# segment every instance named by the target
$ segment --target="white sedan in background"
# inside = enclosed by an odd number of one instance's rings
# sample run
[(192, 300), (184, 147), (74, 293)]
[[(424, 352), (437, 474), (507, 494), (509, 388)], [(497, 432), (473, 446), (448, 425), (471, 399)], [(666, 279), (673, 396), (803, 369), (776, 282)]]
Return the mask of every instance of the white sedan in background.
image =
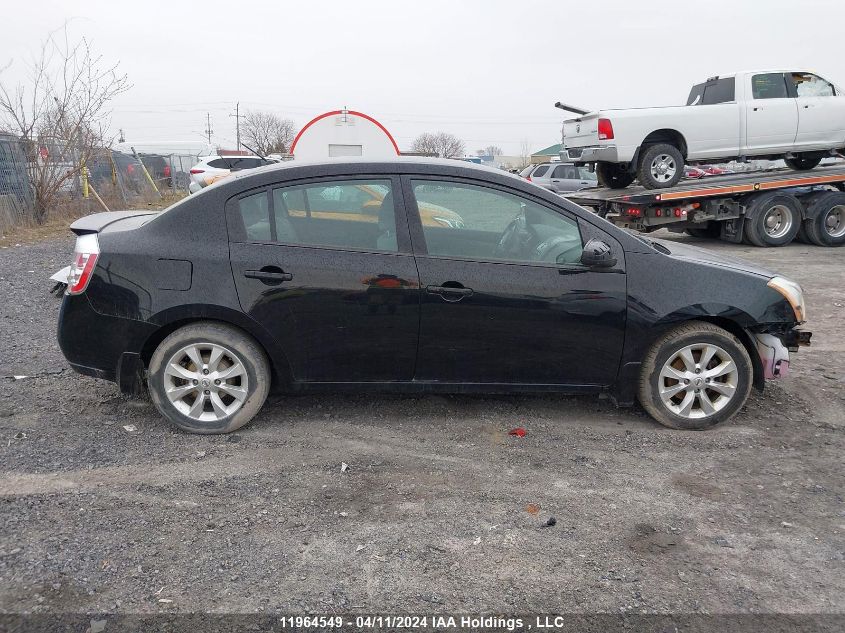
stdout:
[(195, 193), (207, 186), (237, 171), (255, 168), (276, 163), (275, 159), (252, 156), (214, 156), (206, 156), (190, 170), (190, 178), (189, 189), (190, 193)]

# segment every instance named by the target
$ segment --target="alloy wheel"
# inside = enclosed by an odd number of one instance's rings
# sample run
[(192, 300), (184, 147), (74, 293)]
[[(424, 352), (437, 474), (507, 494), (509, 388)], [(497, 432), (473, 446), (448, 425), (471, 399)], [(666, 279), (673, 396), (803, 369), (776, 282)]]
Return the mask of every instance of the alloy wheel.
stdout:
[(172, 355), (165, 365), (164, 378), (164, 389), (170, 403), (182, 414), (195, 420), (206, 422), (214, 422), (230, 416), (240, 409), (248, 395), (248, 376), (245, 366), (235, 353), (223, 346), (212, 343), (195, 343), (182, 348)]
[(733, 398), (738, 387), (739, 373), (735, 360), (722, 348), (710, 343), (688, 345), (674, 353), (664, 364), (660, 372), (658, 386), (660, 398), (664, 406), (672, 413), (686, 419), (698, 419), (708, 417), (723, 409)]

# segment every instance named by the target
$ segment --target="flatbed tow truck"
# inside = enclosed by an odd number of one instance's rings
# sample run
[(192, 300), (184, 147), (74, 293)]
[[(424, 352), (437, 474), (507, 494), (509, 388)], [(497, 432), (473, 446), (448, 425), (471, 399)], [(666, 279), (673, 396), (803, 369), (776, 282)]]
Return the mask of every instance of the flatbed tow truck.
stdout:
[(620, 189), (594, 188), (566, 194), (566, 198), (582, 206), (594, 209), (598, 214), (619, 226), (645, 232), (650, 232), (662, 228), (677, 232), (686, 232), (694, 236), (717, 238), (736, 243), (743, 242), (757, 246), (782, 246), (796, 239), (821, 246), (837, 246), (845, 244), (845, 162), (802, 172), (784, 169), (713, 176), (695, 181), (684, 181), (673, 187), (661, 189), (645, 189), (639, 186)]

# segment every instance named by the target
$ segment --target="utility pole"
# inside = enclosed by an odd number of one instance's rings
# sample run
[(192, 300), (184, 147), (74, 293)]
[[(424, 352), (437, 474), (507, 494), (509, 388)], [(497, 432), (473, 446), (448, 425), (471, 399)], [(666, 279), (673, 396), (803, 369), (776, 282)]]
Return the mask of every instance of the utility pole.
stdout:
[(234, 114), (229, 114), (230, 117), (236, 117), (236, 128), (237, 150), (240, 151), (241, 144), (240, 137), (240, 119), (245, 117), (245, 115), (239, 115), (239, 101), (236, 104), (236, 109)]
[(125, 142), (125, 138), (123, 129), (121, 128), (119, 131), (119, 137), (118, 142), (122, 143)]
[(212, 128), (211, 130), (210, 114), (211, 113), (207, 113), (207, 126), (205, 132), (208, 138), (208, 142), (210, 146), (211, 143), (211, 139), (213, 132)]

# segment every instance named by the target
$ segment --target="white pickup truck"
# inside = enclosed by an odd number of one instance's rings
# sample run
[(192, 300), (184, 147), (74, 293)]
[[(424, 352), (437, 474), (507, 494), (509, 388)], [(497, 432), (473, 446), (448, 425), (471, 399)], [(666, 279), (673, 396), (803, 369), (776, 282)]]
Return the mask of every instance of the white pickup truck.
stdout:
[(845, 150), (845, 95), (830, 82), (813, 73), (801, 71), (752, 71), (714, 77), (692, 87), (686, 106), (655, 107), (595, 111), (564, 122), (562, 154), (577, 165), (595, 165), (599, 183), (609, 188), (625, 188), (637, 178), (644, 187), (654, 189), (674, 186), (683, 176), (685, 164), (721, 162), (749, 157), (775, 159), (783, 158), (790, 167), (797, 170), (813, 169), (825, 156)]

